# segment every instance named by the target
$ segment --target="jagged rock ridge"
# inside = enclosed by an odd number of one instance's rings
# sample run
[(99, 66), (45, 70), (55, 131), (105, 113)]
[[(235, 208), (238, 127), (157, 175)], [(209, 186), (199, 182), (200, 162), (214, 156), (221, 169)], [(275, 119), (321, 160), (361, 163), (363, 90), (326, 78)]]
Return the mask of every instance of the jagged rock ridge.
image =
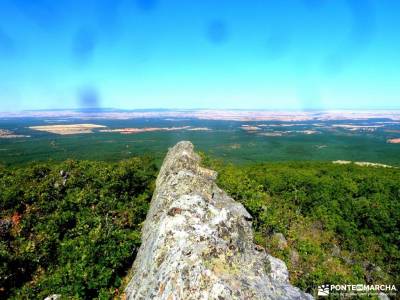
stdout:
[(200, 157), (193, 151), (193, 145), (189, 142), (180, 142), (169, 150), (156, 181), (156, 188), (142, 232), (142, 244), (132, 268), (133, 275), (125, 291), (127, 299), (219, 299), (312, 299), (312, 297), (289, 284), (287, 268), (283, 262), (269, 255), (261, 248), (254, 245), (251, 224), (251, 216), (241, 204), (236, 202), (215, 184), (216, 172), (200, 167)]

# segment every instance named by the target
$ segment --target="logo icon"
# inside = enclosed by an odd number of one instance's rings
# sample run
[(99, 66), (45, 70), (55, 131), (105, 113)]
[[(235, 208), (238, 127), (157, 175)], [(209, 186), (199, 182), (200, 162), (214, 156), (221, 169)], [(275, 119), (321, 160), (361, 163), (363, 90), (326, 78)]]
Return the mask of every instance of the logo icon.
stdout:
[(330, 290), (330, 286), (327, 284), (319, 286), (318, 287), (318, 296), (329, 296)]

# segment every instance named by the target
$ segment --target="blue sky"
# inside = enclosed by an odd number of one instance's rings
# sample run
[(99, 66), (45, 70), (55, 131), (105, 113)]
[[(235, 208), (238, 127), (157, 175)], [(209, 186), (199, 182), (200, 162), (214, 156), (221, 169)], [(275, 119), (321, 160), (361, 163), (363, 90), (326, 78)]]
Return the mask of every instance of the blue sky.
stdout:
[(209, 0), (57, 0), (1, 0), (0, 5), (0, 111), (39, 109), (90, 107), (141, 108), (228, 108), (261, 109), (342, 109), (400, 108), (400, 1), (394, 0)]

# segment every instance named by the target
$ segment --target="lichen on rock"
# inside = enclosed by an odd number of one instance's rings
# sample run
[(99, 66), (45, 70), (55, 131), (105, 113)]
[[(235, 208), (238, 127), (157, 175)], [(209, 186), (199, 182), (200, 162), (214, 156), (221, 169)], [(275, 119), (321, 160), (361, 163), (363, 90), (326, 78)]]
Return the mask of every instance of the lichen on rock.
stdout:
[(287, 267), (282, 261), (267, 254), (263, 248), (257, 247), (254, 243), (250, 215), (240, 203), (236, 202), (215, 184), (217, 173), (200, 166), (200, 157), (194, 152), (192, 143), (183, 141), (179, 143), (169, 150), (156, 181), (156, 187), (142, 232), (142, 243), (132, 268), (132, 277), (125, 291), (127, 299), (163, 299), (167, 300), (190, 299), (261, 299), (312, 299), (312, 297), (289, 284)]

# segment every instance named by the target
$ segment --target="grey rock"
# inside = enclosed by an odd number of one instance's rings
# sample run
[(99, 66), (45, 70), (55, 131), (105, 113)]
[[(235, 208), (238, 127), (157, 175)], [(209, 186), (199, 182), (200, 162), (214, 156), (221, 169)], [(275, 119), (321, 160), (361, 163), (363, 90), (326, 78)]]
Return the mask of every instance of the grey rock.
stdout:
[(62, 185), (65, 186), (68, 178), (69, 177), (69, 173), (63, 170), (60, 171), (60, 175), (62, 178)]
[(332, 248), (332, 256), (339, 257), (340, 257), (341, 251), (341, 250), (335, 243)]
[(275, 233), (273, 236), (273, 238), (277, 240), (278, 243), (277, 244), (278, 249), (282, 250), (286, 248), (288, 246), (287, 241), (283, 234), (281, 233)]
[(44, 300), (56, 300), (61, 299), (61, 295), (59, 294), (55, 294), (51, 295), (45, 298)]
[(267, 254), (267, 258), (270, 264), (270, 268), (269, 272), (270, 276), (271, 277), (276, 281), (278, 281), (282, 283), (289, 283), (289, 275), (288, 270), (285, 263), (281, 260), (277, 258), (270, 256), (272, 255)]
[(390, 300), (390, 298), (384, 293), (382, 292), (378, 294), (378, 299), (381, 300)]
[(300, 258), (299, 254), (296, 249), (292, 249), (291, 251), (290, 249), (290, 259), (292, 266), (298, 266), (298, 265), (300, 262)]
[(189, 142), (180, 142), (168, 151), (156, 182), (156, 187), (147, 217), (142, 230), (142, 243), (132, 268), (132, 277), (125, 291), (126, 299), (157, 299), (174, 300), (183, 299), (187, 300), (214, 299), (313, 299), (310, 295), (304, 293), (288, 283), (288, 270), (283, 262), (267, 254), (264, 249), (254, 245), (250, 215), (242, 205), (236, 202), (215, 184), (217, 172), (200, 167), (200, 158), (193, 150), (193, 145)]
[(12, 228), (12, 221), (7, 219), (0, 219), (0, 237), (4, 238), (8, 236), (9, 236), (10, 232)]

